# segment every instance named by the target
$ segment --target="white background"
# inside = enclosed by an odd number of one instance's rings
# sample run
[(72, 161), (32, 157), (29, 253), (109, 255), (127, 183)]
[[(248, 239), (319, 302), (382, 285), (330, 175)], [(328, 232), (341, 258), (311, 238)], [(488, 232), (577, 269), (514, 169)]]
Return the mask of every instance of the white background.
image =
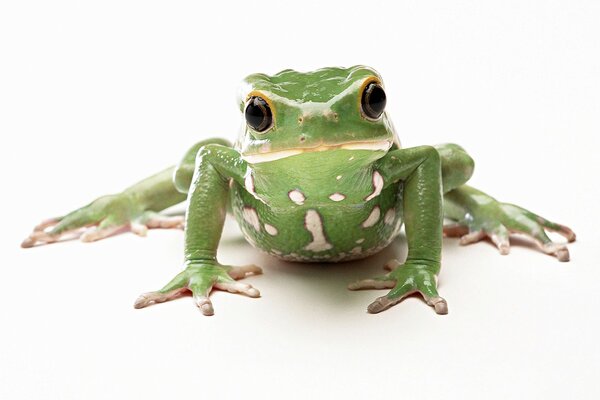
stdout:
[[(61, 1), (5, 1), (0, 6), (0, 117), (2, 196), (0, 283), (0, 399), (101, 399), (230, 398), (367, 398), (551, 398), (598, 399), (600, 392), (598, 222), (598, 191), (600, 116), (600, 3), (593, 1), (338, 1), (155, 2), (118, 0), (97, 2)], [(219, 255), (223, 263), (263, 265), (266, 274), (248, 280), (262, 291), (261, 299), (214, 293), (215, 317), (204, 318), (188, 298), (136, 311), (132, 302), (142, 292), (158, 289), (180, 270), (183, 233), (152, 231), (145, 240), (129, 234), (94, 244), (72, 242), (26, 250), (17, 247), (36, 222), (81, 206), (101, 194), (114, 192), (178, 160), (190, 144), (210, 136), (235, 137), (241, 119), (235, 101), (237, 83), (248, 73), (359, 64), (373, 65), (384, 77), (391, 114), (404, 146), (453, 142), (461, 143), (477, 161), (474, 186), (573, 227), (579, 239), (571, 248), (572, 262), (563, 264), (522, 244), (514, 247), (510, 256), (501, 257), (488, 242), (462, 248), (446, 238), (439, 292), (448, 299), (450, 314), (439, 317), (416, 296), (379, 315), (366, 314), (366, 306), (379, 292), (347, 292), (346, 283), (381, 272), (381, 265), (396, 253), (402, 258), (406, 242), (362, 262), (324, 266), (281, 263), (257, 252), (243, 241), (234, 224), (228, 224)]]

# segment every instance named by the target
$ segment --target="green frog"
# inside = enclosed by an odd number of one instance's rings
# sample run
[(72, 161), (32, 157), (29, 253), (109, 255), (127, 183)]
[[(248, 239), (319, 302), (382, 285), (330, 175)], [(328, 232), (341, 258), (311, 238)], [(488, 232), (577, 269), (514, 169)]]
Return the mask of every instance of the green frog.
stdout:
[[(349, 289), (389, 289), (389, 293), (375, 299), (367, 308), (369, 313), (379, 313), (416, 292), (440, 315), (448, 312), (447, 301), (437, 293), (437, 276), (440, 272), (442, 235), (459, 237), (462, 245), (489, 238), (502, 254), (509, 254), (509, 236), (514, 233), (529, 235), (543, 252), (564, 261), (570, 260), (566, 244), (553, 242), (545, 231), (556, 231), (571, 242), (576, 238), (572, 230), (515, 205), (504, 203), (466, 184), (473, 172), (474, 162), (464, 149), (455, 144), (402, 148), (386, 109), (387, 99), (382, 78), (374, 69), (362, 65), (349, 68), (324, 68), (309, 72), (284, 70), (274, 75), (252, 74), (244, 79), (238, 103), (245, 122), (234, 144), (222, 139), (206, 139), (190, 147), (178, 164), (149, 177), (119, 193), (100, 197), (91, 203), (64, 216), (42, 221), (23, 242), (22, 247), (51, 243), (76, 235), (86, 242), (96, 241), (127, 230), (144, 236), (150, 228), (185, 229), (184, 269), (160, 290), (142, 294), (134, 303), (136, 309), (174, 299), (191, 290), (196, 305), (205, 316), (215, 312), (209, 296), (213, 288), (257, 298), (261, 295), (257, 289), (238, 280), (262, 272), (256, 265), (237, 266), (223, 265), (217, 259), (217, 250), (227, 212), (234, 215), (246, 240), (253, 246), (279, 259), (300, 262), (340, 262), (367, 257), (389, 246), (405, 225), (408, 253), (405, 261), (391, 260), (385, 265), (388, 271), (378, 276), (350, 283)], [(185, 216), (168, 216), (160, 211), (184, 201), (188, 203)], [(444, 227), (444, 219), (454, 222)]]

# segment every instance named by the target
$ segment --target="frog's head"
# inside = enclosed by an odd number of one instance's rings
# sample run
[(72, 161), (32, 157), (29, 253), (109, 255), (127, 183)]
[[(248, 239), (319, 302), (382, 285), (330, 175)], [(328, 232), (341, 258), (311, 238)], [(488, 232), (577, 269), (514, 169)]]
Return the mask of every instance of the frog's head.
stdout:
[(240, 92), (239, 106), (245, 117), (245, 122), (236, 146), (246, 160), (252, 164), (275, 160), (308, 152), (342, 149), (355, 150), (371, 150), (382, 155), (397, 141), (394, 129), (385, 111), (386, 98), (381, 77), (375, 70), (364, 66), (356, 66), (349, 68), (326, 68), (304, 73), (291, 70), (284, 70), (274, 75), (254, 74), (245, 78)]

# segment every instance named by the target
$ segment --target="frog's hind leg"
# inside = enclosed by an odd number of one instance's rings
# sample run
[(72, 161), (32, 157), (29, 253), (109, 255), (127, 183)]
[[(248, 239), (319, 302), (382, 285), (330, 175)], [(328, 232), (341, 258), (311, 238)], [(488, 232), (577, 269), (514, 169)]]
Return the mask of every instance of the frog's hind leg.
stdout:
[(451, 225), (444, 227), (444, 234), (448, 237), (460, 237), (460, 244), (465, 245), (488, 239), (496, 246), (501, 254), (505, 255), (510, 253), (510, 234), (517, 234), (524, 235), (532, 239), (542, 252), (554, 256), (560, 261), (568, 261), (570, 257), (566, 244), (553, 242), (548, 236), (545, 231), (557, 232), (566, 238), (568, 242), (573, 242), (576, 238), (575, 233), (568, 227), (548, 220), (534, 213), (513, 204), (503, 203), (480, 191), (465, 184), (472, 174), (474, 166), (473, 160), (460, 146), (452, 144), (436, 146), (441, 158), (443, 188), (444, 192), (444, 216), (455, 222)]
[(449, 143), (435, 146), (433, 147), (439, 152), (441, 163), (443, 193), (447, 193), (454, 189), (463, 185), (472, 177), (474, 170), (474, 161), (462, 147), (456, 144)]
[(199, 142), (191, 147), (177, 166), (167, 168), (131, 186), (120, 193), (100, 197), (87, 205), (60, 217), (45, 220), (38, 224), (20, 245), (25, 248), (79, 238), (84, 242), (92, 242), (129, 231), (139, 236), (146, 236), (148, 229), (184, 229), (184, 215), (167, 215), (159, 212), (186, 199), (187, 188), (190, 186), (195, 163), (195, 155), (201, 147), (210, 144), (217, 144), (228, 147), (231, 145), (226, 140), (215, 138)]
[(184, 215), (165, 215), (152, 211), (146, 211), (138, 215), (118, 216), (119, 204), (118, 198), (111, 198), (109, 205), (102, 207), (98, 200), (63, 217), (54, 218), (45, 220), (38, 224), (21, 244), (24, 249), (38, 245), (49, 244), (78, 238), (83, 242), (93, 242), (116, 235), (120, 233), (129, 231), (139, 236), (146, 236), (148, 229), (184, 229)]

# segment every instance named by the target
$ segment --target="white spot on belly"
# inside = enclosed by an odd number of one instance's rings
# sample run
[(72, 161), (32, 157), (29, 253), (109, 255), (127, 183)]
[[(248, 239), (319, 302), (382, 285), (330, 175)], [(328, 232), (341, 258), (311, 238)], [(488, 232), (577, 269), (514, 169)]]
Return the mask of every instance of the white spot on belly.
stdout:
[(365, 201), (368, 201), (372, 199), (380, 194), (383, 188), (384, 182), (383, 178), (379, 172), (378, 171), (374, 171), (372, 179), (373, 185), (373, 191), (370, 195), (365, 198)]
[(380, 217), (381, 212), (379, 206), (375, 206), (368, 217), (362, 224), (361, 226), (364, 228), (368, 228), (374, 226), (378, 221)]
[(244, 207), (243, 210), (243, 217), (245, 221), (253, 227), (256, 231), (260, 231), (260, 224), (259, 220), (258, 215), (255, 209), (250, 207)]
[(354, 248), (349, 252), (353, 255), (358, 255), (362, 253), (362, 248), (358, 246)]
[(361, 238), (355, 241), (357, 242), (355, 243), (360, 244), (362, 243), (366, 240), (363, 238)]
[(321, 217), (316, 210), (308, 210), (305, 216), (305, 226), (312, 236), (312, 241), (304, 249), (308, 251), (318, 252), (328, 250), (334, 247), (329, 243), (328, 243), (324, 233), (322, 220)]
[(265, 230), (269, 235), (274, 236), (278, 234), (278, 232), (277, 228), (269, 224), (265, 223), (264, 226)]
[(394, 229), (394, 234), (398, 234), (399, 233), (402, 226), (402, 222), (403, 222), (401, 218), (400, 218), (396, 221), (396, 225)]
[(386, 213), (384, 217), (384, 220), (385, 224), (389, 225), (393, 225), (395, 218), (396, 213), (394, 208), (390, 208)]
[(253, 197), (262, 202), (265, 203), (263, 199), (259, 197), (255, 190), (255, 186), (254, 179), (252, 173), (248, 170), (244, 180), (244, 186), (245, 188)]
[(248, 173), (245, 178), (245, 182), (244, 180), (246, 190), (250, 193), (256, 196), (253, 177), (251, 173)]
[(336, 193), (333, 194), (329, 196), (329, 198), (330, 200), (338, 202), (343, 200), (347, 197), (345, 195), (336, 192)]
[(336, 180), (340, 180), (342, 177), (342, 175), (338, 175), (337, 177), (336, 175)]
[(297, 190), (293, 190), (288, 193), (288, 197), (295, 203), (299, 205), (300, 205), (304, 204), (305, 198), (305, 197), (302, 192), (301, 192)]

